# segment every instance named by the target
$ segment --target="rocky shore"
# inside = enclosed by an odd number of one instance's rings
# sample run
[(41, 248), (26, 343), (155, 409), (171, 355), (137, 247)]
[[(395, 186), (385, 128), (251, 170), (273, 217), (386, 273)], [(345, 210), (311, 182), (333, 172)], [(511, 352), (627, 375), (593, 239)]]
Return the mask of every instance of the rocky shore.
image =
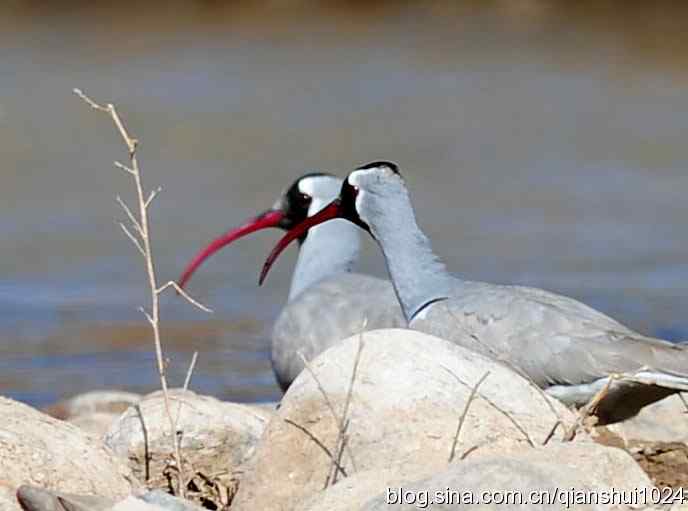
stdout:
[[(472, 504), (448, 505), (417, 500), (438, 490), (452, 489), (474, 495), (498, 491), (553, 491), (557, 488), (596, 491), (653, 492), (652, 487), (688, 488), (688, 416), (681, 396), (673, 396), (651, 406), (627, 422), (596, 428), (593, 417), (582, 418), (505, 366), (440, 339), (409, 330), (380, 330), (349, 338), (320, 355), (297, 378), (279, 404), (239, 405), (175, 388), (169, 395), (181, 455), (184, 487), (182, 491), (162, 392), (142, 396), (116, 391), (89, 392), (41, 411), (7, 398), (0, 398), (0, 511), (196, 510), (201, 509), (330, 511), (400, 509), (468, 509)], [(592, 503), (577, 505), (576, 509), (688, 509), (667, 497), (668, 505)], [(565, 509), (564, 500), (550, 504), (530, 502), (527, 509)], [(495, 501), (481, 505), (482, 509), (507, 508)]]

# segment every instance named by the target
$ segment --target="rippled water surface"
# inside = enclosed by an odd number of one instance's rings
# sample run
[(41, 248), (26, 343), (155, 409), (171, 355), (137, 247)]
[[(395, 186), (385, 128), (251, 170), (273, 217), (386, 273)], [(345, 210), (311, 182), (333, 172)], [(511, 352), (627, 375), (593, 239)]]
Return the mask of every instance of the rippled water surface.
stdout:
[[(285, 16), (270, 11), (233, 17), (226, 8), (216, 18), (208, 11), (185, 22), (146, 22), (94, 13), (91, 18), (24, 16), (3, 20), (0, 32), (0, 355), (0, 393), (39, 405), (89, 389), (114, 386), (143, 392), (157, 388), (150, 334), (136, 309), (146, 300), (142, 263), (115, 224), (123, 216), (113, 197), (132, 198), (131, 181), (110, 162), (127, 157), (110, 123), (77, 100), (69, 91), (79, 86), (97, 99), (116, 102), (134, 134), (142, 140), (140, 158), (147, 185), (164, 187), (151, 215), (160, 280), (174, 279), (194, 252), (215, 235), (272, 204), (280, 191), (301, 173), (318, 169), (344, 174), (354, 166), (378, 158), (397, 160), (412, 192), (419, 220), (452, 270), (469, 278), (536, 285), (575, 296), (640, 330), (673, 339), (688, 339), (688, 86), (686, 41), (678, 12), (563, 12), (532, 2), (511, 2), (522, 9), (454, 9), (431, 2), (425, 7)], [(200, 352), (191, 387), (223, 398), (250, 401), (278, 397), (269, 362), (269, 328), (286, 297), (296, 249), (280, 260), (264, 287), (256, 287), (258, 268), (279, 233), (263, 231), (219, 254), (196, 275), (189, 289), (216, 311), (210, 317), (169, 296), (163, 300), (164, 333), (173, 384), (181, 384), (193, 350)], [(367, 241), (361, 270), (384, 275), (384, 266), (372, 242)]]

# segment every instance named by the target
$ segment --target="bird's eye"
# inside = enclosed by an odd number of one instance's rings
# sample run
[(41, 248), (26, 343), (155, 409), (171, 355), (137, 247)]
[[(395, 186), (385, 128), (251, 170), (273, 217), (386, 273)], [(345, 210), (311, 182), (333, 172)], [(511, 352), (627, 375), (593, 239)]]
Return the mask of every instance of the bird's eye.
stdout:
[(311, 201), (311, 197), (307, 194), (303, 193), (300, 193), (299, 199), (300, 197), (301, 202), (307, 203)]

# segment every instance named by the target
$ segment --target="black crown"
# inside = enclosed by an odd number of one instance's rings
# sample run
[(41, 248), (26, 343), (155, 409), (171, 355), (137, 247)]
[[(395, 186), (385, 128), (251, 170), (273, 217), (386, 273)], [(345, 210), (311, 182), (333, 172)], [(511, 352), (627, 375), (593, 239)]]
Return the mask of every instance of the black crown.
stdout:
[(394, 162), (384, 161), (374, 161), (361, 166), (355, 170), (363, 170), (377, 168), (387, 168), (396, 174), (400, 176), (399, 168)]

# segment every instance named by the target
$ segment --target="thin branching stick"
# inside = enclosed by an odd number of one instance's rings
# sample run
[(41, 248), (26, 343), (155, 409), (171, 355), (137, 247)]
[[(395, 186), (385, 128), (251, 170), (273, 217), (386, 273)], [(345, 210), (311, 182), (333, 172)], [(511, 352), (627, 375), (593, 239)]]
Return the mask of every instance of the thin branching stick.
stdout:
[[(524, 437), (531, 447), (535, 447), (535, 445), (529, 434), (511, 414), (502, 408), (482, 393), (476, 391), (478, 396), (494, 409), (507, 418)], [(472, 388), (450, 369), (442, 364), (441, 367), (451, 375), (462, 385), (470, 389)]]
[[(555, 417), (555, 421), (549, 433), (543, 442), (545, 446), (551, 439), (559, 426), (565, 424), (562, 418), (555, 408), (552, 402), (552, 398), (547, 396), (543, 389), (524, 371), (512, 363), (502, 354), (498, 353), (491, 347), (481, 340), (478, 336), (464, 328), (464, 332), (484, 349), (490, 358), (493, 358), (521, 376), (538, 392)], [(445, 305), (445, 310), (456, 320), (456, 324), (460, 326), (461, 322), (448, 305)]]
[[(140, 309), (147, 319), (153, 331), (158, 371), (163, 392), (166, 414), (169, 421), (174, 450), (174, 455), (179, 477), (179, 492), (183, 498), (185, 494), (185, 479), (175, 421), (171, 415), (166, 374), (166, 366), (163, 355), (160, 331), (160, 310), (159, 295), (170, 286), (180, 291), (174, 282), (159, 286), (155, 269), (148, 216), (148, 208), (161, 189), (157, 188), (148, 194), (145, 193), (137, 156), (138, 140), (131, 136), (113, 104), (102, 105), (94, 101), (79, 89), (74, 89), (73, 92), (94, 110), (104, 113), (110, 117), (128, 150), (129, 166), (115, 161), (115, 166), (127, 172), (134, 180), (138, 202), (138, 216), (134, 214), (130, 207), (118, 196), (117, 200), (131, 223), (133, 232), (124, 223), (120, 223), (121, 228), (144, 258), (146, 271), (149, 283), (151, 298), (150, 312), (142, 307)], [(180, 292), (191, 304), (205, 311), (210, 312), (208, 308), (193, 299), (185, 293)]]
[(542, 444), (543, 446), (547, 444), (553, 437), (555, 433), (559, 426), (563, 425), (562, 421), (557, 420), (553, 425), (550, 431), (543, 441)]
[[(191, 379), (197, 360), (198, 355), (198, 351), (194, 351), (190, 364), (187, 371), (183, 387), (182, 388), (183, 394), (187, 391), (190, 384)], [(180, 395), (178, 398), (178, 404), (174, 418), (173, 425), (174, 423), (173, 431), (177, 432), (177, 425), (179, 421), (181, 413), (181, 409), (184, 402), (184, 395)], [(196, 473), (192, 465), (191, 467), (191, 473)], [(183, 486), (186, 488), (186, 485)]]
[(683, 393), (677, 393), (678, 397), (681, 401), (683, 403), (684, 407), (685, 408), (684, 413), (688, 413), (688, 402), (687, 402), (685, 397), (684, 397)]
[[(301, 352), (297, 352), (298, 355), (304, 364), (304, 366), (315, 382), (318, 389), (324, 400), (326, 405), (332, 416), (338, 429), (337, 446), (340, 438), (346, 434), (339, 416), (336, 411), (334, 406), (327, 392), (321, 382), (312, 366)], [(355, 465), (353, 455), (350, 449), (347, 449), (353, 468)], [(333, 464), (338, 470), (341, 465), (337, 462), (337, 458), (335, 458)], [(331, 480), (331, 473), (328, 473), (327, 483)], [(345, 472), (342, 472), (342, 475), (346, 476)]]
[[(339, 424), (339, 432), (337, 440), (337, 461), (340, 463), (346, 445), (348, 445), (348, 428), (350, 423), (349, 414), (350, 407), (353, 393), (353, 389), (357, 374), (362, 351), (364, 346), (363, 333), (367, 325), (367, 317), (363, 322), (359, 336), (357, 350), (346, 396), (344, 409), (341, 416)], [(334, 462), (331, 471), (331, 484), (337, 483), (337, 472)], [(349, 451), (350, 456), (354, 472), (357, 470), (352, 453)]]
[[(298, 352), (299, 357), (303, 360), (304, 366), (316, 383), (316, 385), (324, 400), (333, 418), (338, 429), (338, 439), (347, 433), (342, 430), (342, 426), (333, 404), (311, 365), (306, 359), (302, 353)], [(347, 477), (346, 472), (342, 470), (341, 465), (338, 460), (338, 456), (332, 456), (331, 459), (336, 469), (340, 471), (343, 476)], [(329, 471), (328, 474), (325, 487), (329, 486), (331, 478), (331, 474)], [(349, 454), (353, 467), (354, 463), (353, 456), (350, 450), (347, 450)]]
[(194, 353), (188, 369), (187, 372), (184, 383), (183, 388), (184, 391), (187, 391), (189, 386), (194, 369), (197, 361), (198, 355), (198, 351), (194, 351)]
[[(284, 422), (294, 427), (302, 432), (312, 440), (317, 446), (321, 448), (326, 455), (337, 465), (337, 469), (341, 472), (344, 477), (348, 477), (346, 471), (341, 465), (337, 463), (336, 458), (333, 453), (329, 450), (325, 444), (306, 428), (303, 426), (285, 417)], [(328, 477), (325, 483), (325, 488), (329, 487), (329, 473)]]
[(487, 370), (484, 374), (476, 383), (472, 388), (461, 415), (453, 441), (448, 462), (449, 460), (450, 464), (454, 458), (461, 431), (469, 410), (471, 403), (472, 403), (479, 388), (488, 376), (491, 373)]
[(335, 484), (339, 473), (347, 478), (346, 472), (342, 468), (342, 456), (345, 451), (348, 453), (354, 473), (357, 469), (354, 457), (348, 442), (348, 428), (350, 424), (349, 413), (352, 399), (353, 389), (357, 374), (363, 347), (363, 333), (367, 325), (367, 318), (364, 320), (360, 331), (357, 351), (355, 357), (344, 406), (341, 417), (336, 411), (333, 403), (312, 366), (301, 352), (297, 353), (304, 365), (306, 371), (311, 375), (329, 410), (334, 420), (337, 427), (337, 437), (335, 445), (335, 455), (331, 457), (332, 463), (326, 480), (325, 487)]
[(564, 421), (560, 414), (556, 410), (552, 401), (554, 398), (549, 397), (541, 387), (537, 385), (533, 379), (524, 371), (502, 358), (498, 359), (515, 372), (523, 377), (530, 385), (533, 388), (538, 392), (555, 417), (555, 421), (550, 431), (543, 441), (541, 445), (547, 445), (554, 435), (559, 426), (564, 426)]
[(574, 423), (565, 433), (563, 440), (566, 441), (573, 441), (580, 427), (585, 426), (587, 419), (595, 414), (599, 405), (608, 394), (613, 382), (622, 378), (622, 375), (616, 374), (611, 374), (603, 387), (592, 397), (588, 403), (579, 410), (579, 414), (577, 419)]
[[(190, 384), (191, 379), (197, 360), (198, 355), (198, 351), (194, 351), (189, 367), (187, 371), (183, 387), (183, 392), (187, 391)], [(179, 402), (176, 413), (174, 421), (175, 426), (174, 429), (176, 432), (176, 426), (179, 420), (182, 405), (183, 401), (183, 396), (180, 396)]]

